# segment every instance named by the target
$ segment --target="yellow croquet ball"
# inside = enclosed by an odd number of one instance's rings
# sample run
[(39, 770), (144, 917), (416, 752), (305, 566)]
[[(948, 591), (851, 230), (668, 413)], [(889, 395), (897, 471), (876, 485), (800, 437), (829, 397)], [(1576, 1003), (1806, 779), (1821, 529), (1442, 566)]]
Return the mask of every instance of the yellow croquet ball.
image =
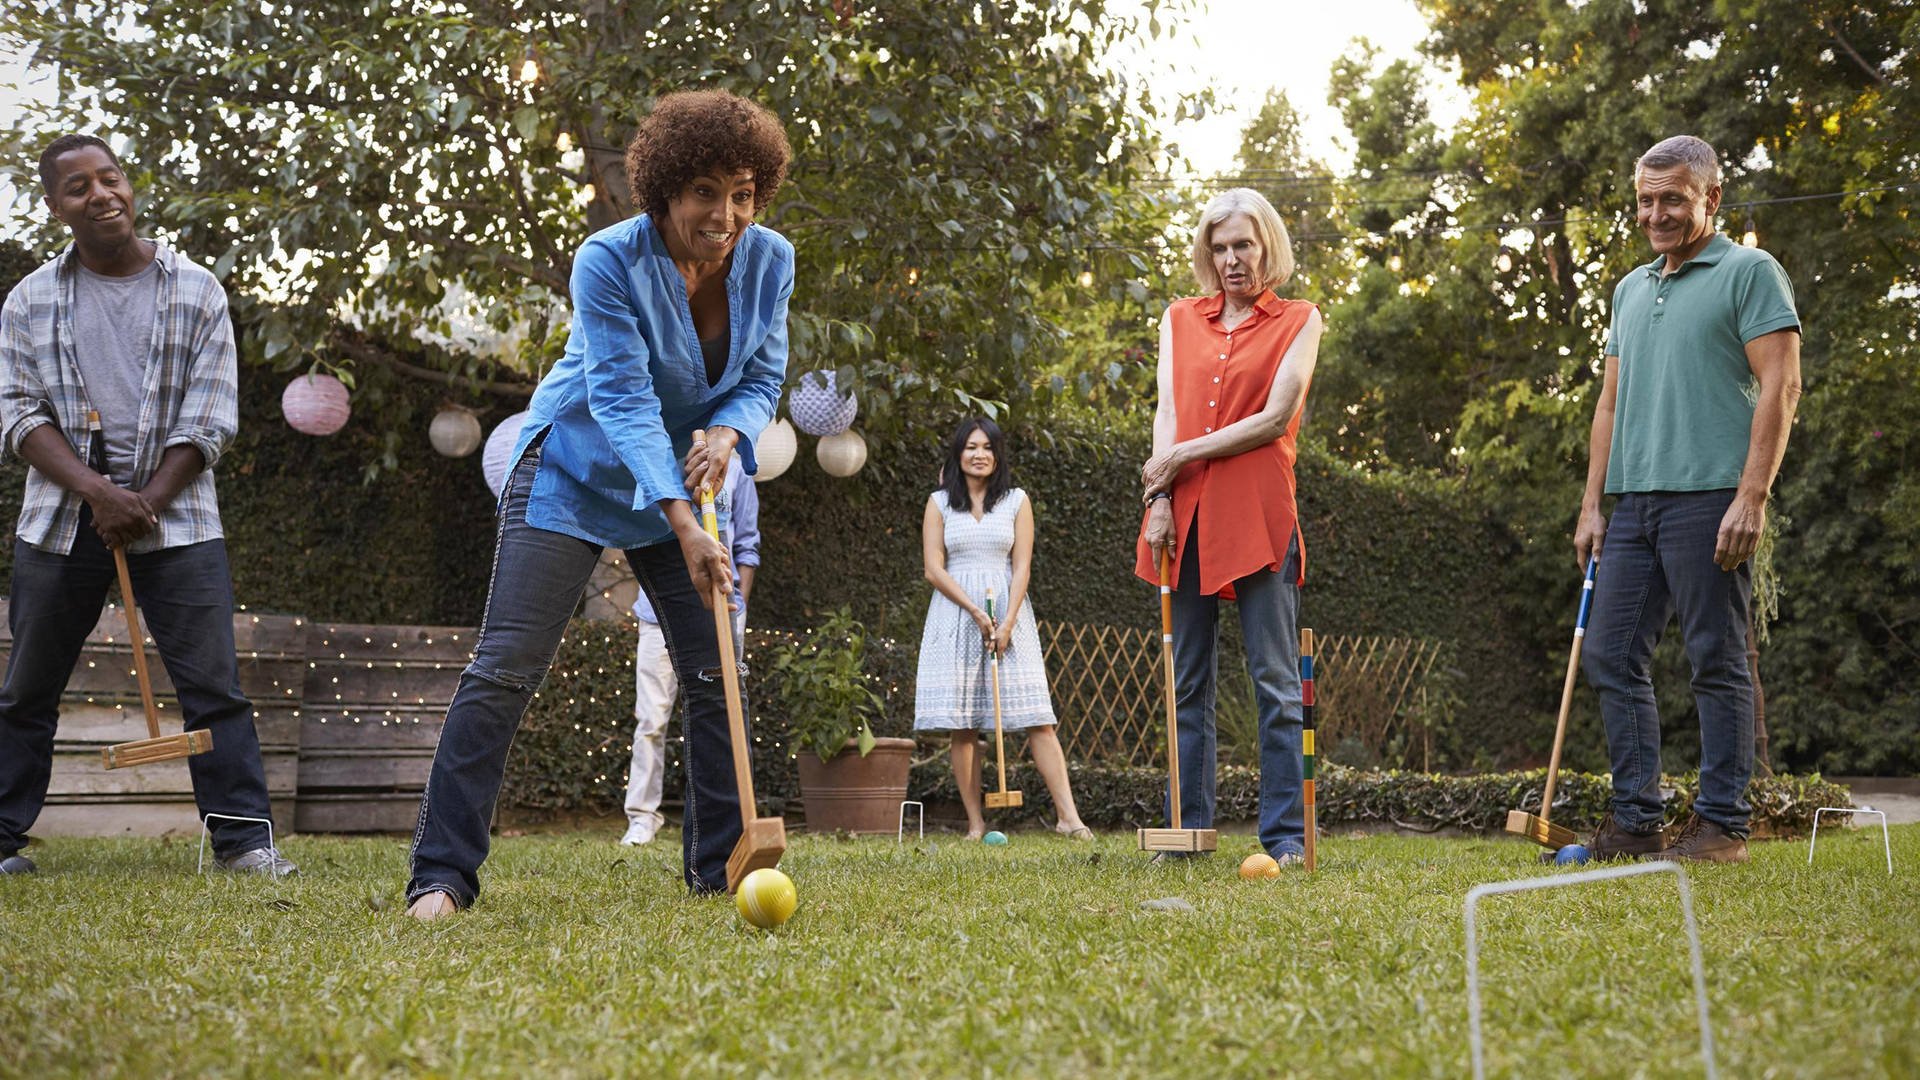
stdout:
[(1262, 852), (1250, 855), (1239, 865), (1239, 875), (1244, 880), (1253, 880), (1277, 878), (1281, 872), (1279, 863), (1270, 855)]
[(770, 928), (783, 924), (795, 911), (797, 904), (797, 893), (793, 883), (789, 877), (777, 869), (763, 868), (751, 872), (741, 882), (736, 894), (736, 905), (740, 915), (755, 927)]

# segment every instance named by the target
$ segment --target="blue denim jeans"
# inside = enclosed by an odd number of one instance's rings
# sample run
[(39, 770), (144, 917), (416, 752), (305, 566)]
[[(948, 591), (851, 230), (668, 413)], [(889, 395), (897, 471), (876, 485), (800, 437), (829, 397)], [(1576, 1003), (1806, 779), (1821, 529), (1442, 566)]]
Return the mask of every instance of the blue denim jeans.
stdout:
[[(234, 600), (224, 542), (218, 539), (127, 556), (135, 599), (178, 696), (185, 729), (211, 732), (212, 750), (186, 758), (198, 812), (269, 818), (269, 798), (252, 707), (239, 685), (232, 623)], [(83, 511), (78, 537), (70, 555), (47, 553), (16, 539), (10, 612), (13, 646), (0, 696), (0, 858), (18, 852), (42, 809), (49, 783), (60, 699), (117, 574), (112, 555), (92, 527), (90, 512)], [(268, 844), (265, 825), (216, 819), (209, 825), (213, 847), (221, 857), (230, 857)]]
[[(1259, 720), (1260, 756), (1259, 830), (1262, 848), (1276, 857), (1304, 852), (1304, 817), (1302, 739), (1302, 696), (1296, 628), (1299, 604), (1297, 544), (1291, 544), (1280, 572), (1263, 571), (1235, 580), (1234, 590)], [(1182, 826), (1194, 830), (1214, 827), (1217, 756), (1215, 714), (1217, 698), (1219, 597), (1199, 594), (1198, 528), (1191, 529), (1172, 603), (1176, 709), (1181, 764)]]
[(1625, 829), (1646, 834), (1661, 825), (1665, 812), (1660, 794), (1661, 730), (1650, 671), (1655, 647), (1676, 614), (1692, 673), (1701, 737), (1700, 788), (1693, 811), (1738, 835), (1746, 835), (1751, 808), (1745, 796), (1754, 760), (1754, 686), (1745, 645), (1751, 616), (1751, 562), (1729, 573), (1713, 563), (1719, 525), (1735, 494), (1731, 489), (1700, 492), (1631, 493), (1621, 497), (1609, 521), (1598, 569), (1583, 662), (1589, 682), (1599, 694), (1612, 768), (1614, 820)]
[[(489, 851), (489, 829), (502, 784), (509, 747), (533, 694), (542, 682), (602, 551), (596, 544), (526, 524), (526, 506), (541, 452), (538, 442), (529, 447), (509, 477), (501, 499), (496, 553), (487, 604), (476, 650), (456, 689), (434, 757), (412, 847), (408, 903), (429, 891), (445, 891), (463, 908), (479, 894), (478, 870)], [(658, 618), (685, 703), (683, 877), (692, 892), (725, 891), (725, 864), (741, 832), (723, 687), (713, 675), (720, 663), (714, 619), (694, 588), (676, 540), (625, 552)]]

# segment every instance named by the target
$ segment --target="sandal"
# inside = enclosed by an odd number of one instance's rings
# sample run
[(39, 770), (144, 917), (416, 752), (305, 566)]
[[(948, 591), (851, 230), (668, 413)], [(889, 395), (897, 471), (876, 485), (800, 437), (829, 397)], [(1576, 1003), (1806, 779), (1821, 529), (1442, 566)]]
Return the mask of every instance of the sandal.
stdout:
[(1082, 825), (1069, 828), (1063, 823), (1057, 823), (1054, 829), (1056, 833), (1078, 841), (1089, 841), (1095, 839), (1095, 835), (1089, 827)]

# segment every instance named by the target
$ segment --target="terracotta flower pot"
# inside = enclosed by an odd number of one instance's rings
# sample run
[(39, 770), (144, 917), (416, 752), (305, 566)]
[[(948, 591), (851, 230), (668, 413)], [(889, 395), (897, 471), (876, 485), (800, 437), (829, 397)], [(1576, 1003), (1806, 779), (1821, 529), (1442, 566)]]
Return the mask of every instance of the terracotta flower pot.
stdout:
[(802, 751), (797, 758), (807, 829), (814, 832), (843, 831), (854, 834), (882, 834), (896, 832), (900, 804), (906, 797), (914, 740), (902, 738), (877, 738), (871, 752), (862, 758), (854, 740), (848, 740), (841, 752), (825, 764), (812, 751)]

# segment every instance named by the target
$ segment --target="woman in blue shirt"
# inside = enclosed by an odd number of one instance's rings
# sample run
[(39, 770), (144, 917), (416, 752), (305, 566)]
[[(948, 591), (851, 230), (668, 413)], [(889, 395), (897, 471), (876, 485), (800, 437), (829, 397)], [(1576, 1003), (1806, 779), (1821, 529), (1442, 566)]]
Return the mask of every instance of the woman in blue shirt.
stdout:
[(784, 180), (790, 146), (775, 116), (752, 102), (718, 90), (665, 95), (641, 124), (627, 149), (626, 167), (635, 202), (646, 212), (588, 238), (574, 260), (571, 283), (572, 322), (565, 357), (541, 380), (500, 501), (496, 556), (479, 643), (451, 702), (422, 803), (413, 846), (408, 914), (428, 920), (472, 904), (511, 739), (554, 654), (604, 546), (621, 547), (657, 614), (686, 700), (684, 877), (692, 892), (725, 890), (725, 862), (741, 831), (729, 741), (711, 599), (714, 582), (732, 583), (728, 553), (702, 530), (694, 494), (705, 484), (720, 491), (731, 456), (738, 452), (749, 475), (757, 471), (753, 442), (774, 414), (788, 359), (787, 311), (794, 284), (793, 249), (780, 235), (752, 223)]

